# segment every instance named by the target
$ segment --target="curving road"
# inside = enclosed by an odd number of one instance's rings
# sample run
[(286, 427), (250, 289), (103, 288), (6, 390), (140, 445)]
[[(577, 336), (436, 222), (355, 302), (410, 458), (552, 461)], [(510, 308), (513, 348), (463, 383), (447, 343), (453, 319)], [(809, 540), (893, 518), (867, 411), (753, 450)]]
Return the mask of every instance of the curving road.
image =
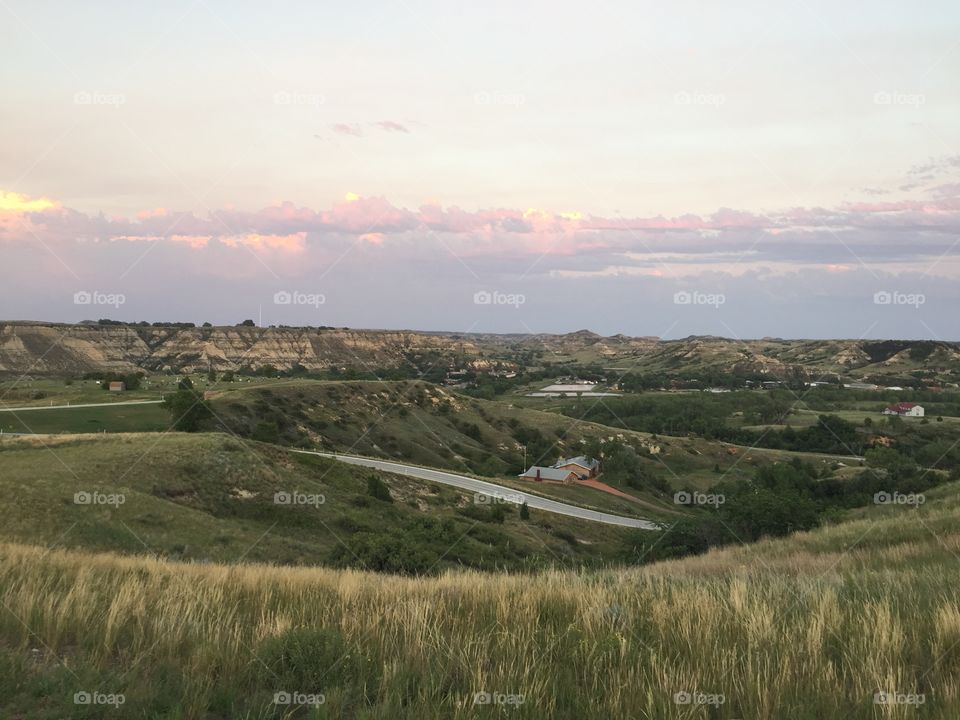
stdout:
[(527, 493), (511, 488), (457, 474), (384, 460), (356, 456), (314, 451), (293, 450), (293, 452), (322, 456), (343, 462), (448, 485), (493, 497), (517, 504), (527, 503), (528, 507), (554, 513), (607, 524), (650, 530), (659, 530), (660, 526), (656, 523), (648, 520), (632, 518), (587, 509)]

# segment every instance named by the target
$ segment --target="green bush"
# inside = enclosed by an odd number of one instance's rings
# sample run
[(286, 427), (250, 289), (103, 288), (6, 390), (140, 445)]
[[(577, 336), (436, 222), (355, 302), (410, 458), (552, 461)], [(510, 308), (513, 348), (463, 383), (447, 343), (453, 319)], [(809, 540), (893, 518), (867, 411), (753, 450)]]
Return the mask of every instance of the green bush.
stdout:
[(367, 494), (375, 499), (387, 502), (392, 503), (393, 499), (388, 486), (378, 475), (369, 475), (367, 479)]

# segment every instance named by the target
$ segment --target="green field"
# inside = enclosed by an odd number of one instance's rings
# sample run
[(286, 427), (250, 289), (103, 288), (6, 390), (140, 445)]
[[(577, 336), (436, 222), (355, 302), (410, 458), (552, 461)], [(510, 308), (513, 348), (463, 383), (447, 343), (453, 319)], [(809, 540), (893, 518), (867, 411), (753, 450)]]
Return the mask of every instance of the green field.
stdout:
[(170, 427), (170, 413), (159, 404), (129, 405), (107, 404), (103, 407), (87, 407), (43, 409), (30, 409), (13, 411), (0, 409), (0, 430), (6, 433), (75, 433), (162, 432)]

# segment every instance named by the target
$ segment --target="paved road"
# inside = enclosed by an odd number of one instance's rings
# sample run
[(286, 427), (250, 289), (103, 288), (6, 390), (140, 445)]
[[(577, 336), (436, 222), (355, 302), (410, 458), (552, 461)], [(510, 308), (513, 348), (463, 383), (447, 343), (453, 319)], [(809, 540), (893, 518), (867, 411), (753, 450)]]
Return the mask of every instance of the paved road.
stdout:
[(34, 406), (12, 407), (0, 407), (0, 412), (24, 411), (39, 410), (65, 409), (99, 407), (110, 407), (162, 403), (162, 400), (141, 400), (137, 401), (108, 402), (100, 403), (73, 404), (61, 405)]
[(607, 524), (651, 530), (659, 530), (661, 526), (651, 521), (610, 514), (579, 507), (466, 476), (384, 460), (330, 453), (294, 450), (298, 452), (331, 458), (350, 464), (362, 466), (453, 486), (518, 504), (525, 502), (532, 508), (554, 513)]

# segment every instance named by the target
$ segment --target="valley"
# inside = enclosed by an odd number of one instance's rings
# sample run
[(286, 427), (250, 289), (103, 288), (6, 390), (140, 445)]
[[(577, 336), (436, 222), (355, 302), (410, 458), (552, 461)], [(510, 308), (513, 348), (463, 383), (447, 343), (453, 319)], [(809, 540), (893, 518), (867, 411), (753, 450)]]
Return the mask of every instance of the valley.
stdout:
[[(960, 400), (951, 357), (943, 347), (908, 362), (862, 352), (841, 363), (828, 343), (764, 341), (763, 357), (780, 357), (760, 375), (740, 374), (731, 341), (686, 340), (686, 361), (670, 369), (679, 345), (643, 339), (564, 337), (576, 350), (561, 360), (550, 336), (482, 336), (454, 345), (450, 336), (385, 334), (330, 331), (320, 350), (280, 351), (260, 328), (210, 334), (207, 355), (190, 359), (182, 343), (204, 329), (81, 328), (72, 331), (68, 356), (47, 347), (42, 371), (0, 379), (0, 490), (7, 499), (7, 521), (0, 526), (0, 667), (23, 682), (5, 687), (4, 713), (42, 718), (76, 716), (71, 688), (105, 687), (125, 698), (119, 717), (134, 707), (160, 717), (561, 717), (874, 718), (879, 696), (924, 698), (917, 717), (949, 718), (960, 704), (955, 676), (960, 628), (956, 598), (960, 464)], [(227, 337), (260, 354), (253, 365), (214, 359)], [(627, 371), (595, 365), (612, 347), (634, 362)], [(279, 694), (324, 701), (286, 709), (269, 700)], [(900, 405), (924, 409), (916, 418), (883, 414)], [(361, 336), (377, 369), (356, 361)], [(822, 385), (805, 379), (830, 369), (838, 381)], [(871, 390), (842, 381), (869, 377), (884, 383)]]

